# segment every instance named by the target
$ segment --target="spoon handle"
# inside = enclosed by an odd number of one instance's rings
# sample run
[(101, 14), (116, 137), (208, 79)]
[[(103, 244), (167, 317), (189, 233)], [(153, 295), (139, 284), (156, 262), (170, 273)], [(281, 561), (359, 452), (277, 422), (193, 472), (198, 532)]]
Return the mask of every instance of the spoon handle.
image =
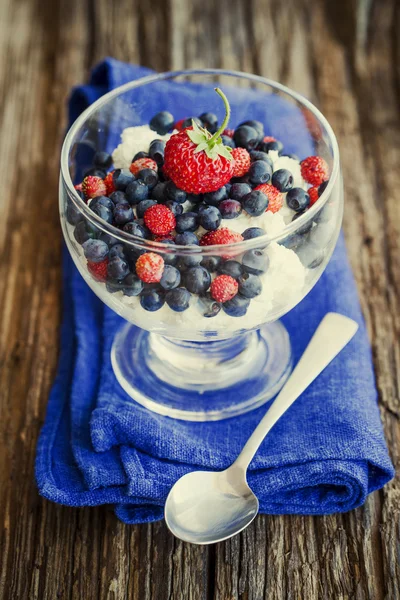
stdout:
[(328, 313), (322, 320), (292, 374), (247, 442), (233, 465), (246, 470), (266, 435), (279, 419), (294, 402), (340, 352), (355, 334), (358, 328), (357, 323), (349, 318), (337, 313)]

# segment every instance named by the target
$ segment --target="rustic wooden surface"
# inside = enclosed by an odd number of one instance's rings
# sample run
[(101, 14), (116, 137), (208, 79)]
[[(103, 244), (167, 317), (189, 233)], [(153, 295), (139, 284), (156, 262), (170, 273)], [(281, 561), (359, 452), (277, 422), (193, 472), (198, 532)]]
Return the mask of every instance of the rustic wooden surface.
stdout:
[(57, 194), (59, 150), (65, 124), (65, 101), (70, 86), (84, 81), (92, 64), (108, 55), (161, 70), (189, 67), (223, 67), (255, 72), (283, 82), (314, 100), (331, 122), (340, 140), (346, 190), (345, 234), (372, 342), (382, 417), (393, 462), (398, 466), (400, 455), (399, 385), (400, 363), (400, 121), (400, 4), (394, 0), (150, 0), (0, 0), (0, 107), (1, 136), (0, 183), (0, 599), (165, 600), (358, 599), (390, 600), (400, 598), (400, 485), (398, 479), (370, 497), (364, 507), (348, 514), (321, 518), (262, 516), (240, 536), (211, 548), (194, 547), (174, 540), (162, 523), (137, 527), (122, 526), (108, 508), (74, 510), (55, 505), (38, 497), (33, 476), (35, 447), (56, 365), (60, 319), (60, 229), (58, 225)]

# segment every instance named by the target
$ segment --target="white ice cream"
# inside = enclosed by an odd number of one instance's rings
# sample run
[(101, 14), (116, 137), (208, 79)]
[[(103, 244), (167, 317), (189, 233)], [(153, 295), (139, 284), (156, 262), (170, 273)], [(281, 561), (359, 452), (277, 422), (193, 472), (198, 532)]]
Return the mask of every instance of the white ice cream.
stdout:
[(147, 125), (143, 125), (143, 126), (131, 127), (124, 129), (121, 135), (121, 142), (117, 147), (112, 154), (114, 166), (116, 168), (129, 168), (131, 164), (133, 157), (140, 151), (148, 152), (151, 142), (156, 139), (160, 139), (166, 141), (170, 138), (172, 134), (167, 134), (163, 136), (154, 131)]

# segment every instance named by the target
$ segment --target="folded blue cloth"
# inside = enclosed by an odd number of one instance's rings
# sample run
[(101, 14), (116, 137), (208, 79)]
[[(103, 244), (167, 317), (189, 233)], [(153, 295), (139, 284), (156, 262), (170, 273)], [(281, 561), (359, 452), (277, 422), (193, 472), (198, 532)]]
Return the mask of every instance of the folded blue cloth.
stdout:
[[(56, 502), (73, 506), (113, 504), (118, 517), (128, 523), (145, 522), (162, 518), (164, 501), (170, 488), (177, 478), (195, 468), (224, 468), (233, 461), (268, 407), (263, 407), (244, 416), (215, 423), (194, 423), (171, 420), (150, 412), (132, 402), (120, 388), (111, 369), (110, 348), (116, 331), (124, 322), (97, 299), (78, 273), (64, 248), (64, 311), (61, 335), (61, 353), (57, 377), (51, 392), (45, 423), (38, 443), (36, 465), (37, 484), (42, 495)], [(305, 299), (283, 319), (291, 335), (295, 361), (299, 358), (321, 319), (328, 311), (336, 311), (355, 319), (361, 327), (353, 340), (271, 431), (252, 463), (249, 473), (249, 483), (259, 498), (261, 513), (324, 514), (347, 511), (363, 503), (367, 494), (383, 486), (395, 475), (386, 448), (379, 416), (369, 343), (343, 241), (341, 237), (330, 263), (317, 285)], [(74, 89), (69, 105), (71, 122), (87, 106), (112, 88), (150, 73), (147, 69), (107, 59), (94, 70), (89, 85)], [(254, 104), (252, 115), (260, 114)]]

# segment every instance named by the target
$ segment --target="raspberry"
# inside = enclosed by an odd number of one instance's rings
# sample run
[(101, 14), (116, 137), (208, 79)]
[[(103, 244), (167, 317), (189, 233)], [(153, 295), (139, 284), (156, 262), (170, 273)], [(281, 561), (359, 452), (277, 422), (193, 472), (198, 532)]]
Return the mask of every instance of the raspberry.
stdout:
[(144, 220), (145, 224), (152, 233), (158, 236), (167, 236), (175, 228), (176, 222), (174, 214), (167, 206), (156, 204), (147, 209), (144, 214)]
[(218, 302), (223, 303), (228, 301), (235, 297), (238, 292), (238, 282), (234, 278), (229, 275), (222, 274), (216, 277), (211, 284), (210, 291), (212, 298)]
[(233, 231), (226, 227), (222, 227), (214, 231), (209, 232), (203, 235), (200, 241), (200, 245), (203, 246), (216, 245), (231, 244), (243, 241), (243, 238), (241, 234)]
[(159, 255), (153, 252), (148, 252), (143, 254), (137, 259), (136, 264), (136, 274), (143, 282), (148, 283), (158, 283), (161, 279), (163, 273), (164, 267), (164, 262), (163, 258)]
[(307, 192), (310, 198), (310, 203), (309, 205), (310, 207), (318, 200), (319, 196), (318, 190), (318, 186), (315, 186), (308, 189)]
[(278, 212), (282, 208), (283, 204), (283, 196), (281, 192), (277, 188), (270, 184), (261, 184), (254, 189), (264, 193), (268, 197), (269, 201), (267, 211), (274, 213)]
[(233, 138), (234, 134), (234, 129), (229, 128), (225, 128), (227, 129), (224, 129), (223, 134), (224, 135), (228, 137)]
[(107, 268), (109, 260), (107, 258), (102, 261), (98, 263), (87, 261), (87, 266), (88, 270), (94, 278), (101, 282), (105, 282), (107, 274)]
[(233, 177), (241, 177), (245, 175), (248, 171), (250, 167), (251, 160), (250, 155), (246, 149), (241, 147), (232, 149), (232, 155), (234, 162), (234, 166)]
[(157, 172), (158, 168), (157, 163), (153, 160), (150, 158), (141, 158), (131, 163), (130, 168), (129, 167), (131, 174), (135, 175), (144, 169), (150, 169), (156, 172)]
[(263, 138), (263, 142), (266, 143), (268, 143), (277, 141), (275, 137), (271, 136), (266, 136)]
[(108, 197), (112, 193), (116, 191), (116, 188), (114, 183), (113, 176), (114, 171), (108, 173), (104, 180), (104, 183), (106, 187), (106, 194)]
[(82, 183), (82, 190), (86, 199), (91, 199), (95, 197), (105, 195), (106, 193), (106, 187), (104, 181), (99, 177), (90, 175), (85, 177)]
[(329, 168), (326, 162), (322, 157), (316, 156), (311, 156), (301, 161), (301, 174), (303, 179), (314, 186), (318, 186), (325, 181), (329, 180)]

